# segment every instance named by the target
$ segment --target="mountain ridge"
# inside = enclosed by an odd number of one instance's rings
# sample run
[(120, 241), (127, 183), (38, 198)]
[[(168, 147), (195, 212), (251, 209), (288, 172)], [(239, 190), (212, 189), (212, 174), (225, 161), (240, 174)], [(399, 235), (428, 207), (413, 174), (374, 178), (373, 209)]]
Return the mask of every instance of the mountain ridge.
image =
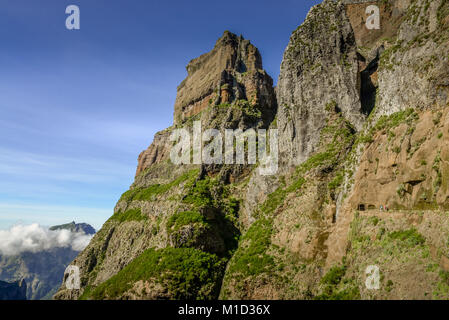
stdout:
[[(449, 295), (448, 208), (449, 201), (448, 106), (449, 3), (445, 0), (341, 1), (326, 0), (312, 8), (303, 24), (293, 32), (284, 54), (277, 89), (262, 67), (259, 51), (241, 37), (225, 32), (212, 50), (189, 63), (187, 78), (179, 85), (173, 126), (157, 134), (151, 146), (140, 154), (134, 183), (118, 202), (111, 217), (86, 248), (73, 262), (81, 270), (81, 290), (68, 290), (62, 285), (54, 299), (428, 299), (447, 299)], [(169, 161), (171, 146), (170, 135), (177, 127), (191, 127), (194, 121), (201, 121), (205, 128), (230, 129), (279, 129), (279, 175), (263, 176), (252, 165), (175, 165)], [(370, 33), (363, 28), (366, 21), (365, 10), (368, 3), (378, 5), (380, 14), (387, 27)], [(368, 266), (379, 268), (379, 290), (371, 290), (366, 284)]]

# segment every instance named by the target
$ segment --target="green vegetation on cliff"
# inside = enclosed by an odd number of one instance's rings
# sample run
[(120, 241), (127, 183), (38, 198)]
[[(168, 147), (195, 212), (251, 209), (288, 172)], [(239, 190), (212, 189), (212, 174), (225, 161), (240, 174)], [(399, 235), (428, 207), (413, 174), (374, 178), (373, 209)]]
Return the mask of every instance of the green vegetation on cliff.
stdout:
[(242, 243), (245, 243), (246, 250), (237, 252), (233, 258), (233, 263), (230, 264), (228, 271), (234, 277), (256, 276), (262, 273), (269, 273), (274, 266), (274, 258), (265, 251), (271, 246), (272, 221), (268, 219), (260, 219), (251, 226), (242, 239)]
[(196, 211), (184, 211), (186, 212), (181, 212), (171, 216), (168, 221), (166, 225), (168, 230), (173, 231), (171, 230), (176, 231), (181, 227), (189, 224), (193, 224), (197, 223), (205, 225), (205, 217), (198, 212)]
[(119, 211), (112, 216), (109, 220), (114, 220), (119, 222), (132, 221), (141, 221), (146, 219), (148, 218), (144, 215), (143, 215), (140, 208), (135, 208), (137, 209), (130, 209), (124, 212)]
[(166, 184), (158, 184), (152, 185), (146, 188), (137, 188), (131, 189), (125, 192), (121, 197), (119, 201), (124, 201), (129, 203), (134, 200), (139, 201), (149, 201), (153, 200), (155, 196), (165, 193), (174, 187), (186, 181), (189, 181), (195, 178), (198, 174), (198, 169), (194, 169), (185, 173), (177, 178), (171, 182)]
[[(296, 168), (292, 174), (279, 177), (278, 181), (279, 185), (254, 212), (255, 221), (241, 239), (237, 250), (229, 263), (224, 282), (224, 289), (221, 294), (222, 298), (231, 298), (245, 297), (246, 287), (260, 282), (269, 283), (273, 286), (285, 288), (285, 293), (299, 291), (299, 284), (285, 276), (286, 272), (298, 272), (298, 264), (302, 263), (304, 270), (311, 262), (286, 253), (285, 249), (272, 242), (272, 236), (280, 231), (274, 228), (275, 217), (280, 210), (291, 204), (286, 200), (293, 198), (289, 195), (295, 194), (295, 198), (301, 198), (308, 188), (317, 183), (316, 174), (321, 173), (323, 181), (319, 191), (323, 193), (320, 201), (324, 203), (328, 195), (328, 191), (334, 191), (343, 181), (343, 173), (338, 171), (342, 160), (350, 150), (355, 137), (355, 131), (338, 110), (336, 102), (327, 105), (327, 124), (321, 131), (321, 141), (317, 152)], [(357, 297), (357, 292), (352, 287), (338, 292), (342, 298)], [(310, 214), (318, 225), (323, 217), (320, 211), (321, 203), (316, 203), (317, 212)], [(306, 289), (304, 295), (311, 298), (315, 295)], [(321, 241), (325, 241), (325, 235), (322, 235)], [(296, 227), (300, 229), (300, 223)], [(323, 175), (322, 172), (329, 173)]]
[(355, 283), (354, 279), (344, 278), (347, 268), (344, 264), (340, 266), (333, 266), (322, 278), (320, 282), (323, 287), (322, 293), (314, 297), (315, 300), (360, 300), (360, 293), (359, 289)]
[(418, 233), (416, 229), (412, 228), (412, 229), (405, 230), (395, 231), (389, 234), (389, 238), (402, 241), (405, 243), (409, 246), (412, 247), (419, 245), (421, 245), (425, 243), (425, 239), (422, 235)]
[[(162, 285), (168, 290), (167, 295), (172, 299), (213, 299), (217, 297), (219, 288), (220, 278), (223, 272), (223, 262), (215, 255), (191, 248), (169, 248), (162, 249), (148, 249), (117, 274), (94, 289), (87, 288), (79, 299), (113, 299), (124, 298), (125, 293), (133, 293), (132, 286), (139, 281), (147, 282), (153, 285)], [(145, 296), (145, 293), (137, 293), (139, 294)]]

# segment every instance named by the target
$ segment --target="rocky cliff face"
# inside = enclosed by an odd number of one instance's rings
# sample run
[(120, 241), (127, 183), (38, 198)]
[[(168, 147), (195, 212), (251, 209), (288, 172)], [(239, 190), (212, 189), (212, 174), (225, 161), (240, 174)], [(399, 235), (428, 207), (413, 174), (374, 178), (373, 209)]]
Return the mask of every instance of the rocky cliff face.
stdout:
[(230, 103), (239, 100), (246, 100), (252, 105), (263, 105), (274, 106), (275, 100), (272, 89), (273, 85), (272, 80), (262, 68), (262, 59), (258, 50), (248, 41), (227, 31), (217, 41), (212, 51), (190, 61), (187, 67), (188, 76), (178, 87), (174, 117), (175, 124), (181, 123), (186, 119), (197, 114), (209, 106)]
[[(153, 164), (168, 160), (172, 144), (169, 140), (173, 128), (182, 126), (190, 123), (194, 120), (201, 120), (204, 126), (212, 128), (222, 128), (233, 129), (237, 127), (245, 129), (254, 125), (245, 123), (241, 113), (236, 112), (235, 108), (227, 108), (220, 114), (219, 106), (236, 105), (245, 112), (249, 111), (260, 112), (260, 119), (249, 119), (249, 122), (260, 121), (259, 127), (266, 127), (272, 120), (276, 111), (276, 100), (271, 77), (262, 69), (262, 59), (257, 48), (241, 36), (237, 36), (226, 30), (222, 37), (218, 39), (214, 47), (210, 52), (190, 61), (187, 67), (188, 76), (178, 87), (174, 110), (174, 126), (156, 134), (150, 147), (139, 155), (137, 171), (137, 175)], [(218, 117), (215, 126), (211, 122)]]
[(312, 8), (303, 24), (294, 31), (284, 54), (277, 89), (277, 96), (279, 104), (278, 119), (278, 125), (280, 132), (280, 157), (289, 164), (293, 166), (299, 165), (315, 151), (319, 141), (320, 132), (325, 125), (324, 113), (327, 105), (335, 103), (339, 106), (344, 117), (349, 120), (355, 129), (360, 129), (364, 120), (360, 98), (360, 80), (356, 41), (343, 4), (332, 1), (326, 1), (322, 5)]
[(448, 73), (447, 53), (449, 44), (448, 39), (448, 32), (447, 3), (443, 1), (408, 1), (409, 8), (396, 36), (391, 38), (385, 43), (386, 51), (381, 58), (379, 76), (379, 91), (383, 93), (379, 95), (378, 104), (378, 114), (388, 114), (409, 108), (426, 109), (431, 108), (435, 109), (447, 106), (449, 78)]
[[(73, 262), (81, 269), (81, 290), (60, 289), (55, 299), (134, 299), (189, 298), (212, 299), (447, 299), (449, 295), (449, 253), (447, 249), (449, 209), (448, 164), (449, 101), (447, 85), (449, 4), (446, 0), (348, 1), (326, 1), (311, 9), (303, 25), (293, 32), (283, 58), (275, 102), (271, 79), (263, 72), (259, 52), (248, 41), (226, 32), (212, 51), (192, 61), (187, 68), (189, 75), (178, 88), (174, 126), (156, 135), (153, 145), (141, 154), (135, 182), (118, 202), (114, 213), (90, 244)], [(168, 158), (171, 146), (169, 135), (174, 128), (191, 124), (200, 119), (206, 128), (279, 128), (280, 174), (266, 177), (249, 165), (172, 165)], [(381, 15), (381, 29), (366, 30), (366, 5), (377, 4)], [(371, 290), (366, 284), (368, 266), (375, 266), (380, 271), (379, 290)]]

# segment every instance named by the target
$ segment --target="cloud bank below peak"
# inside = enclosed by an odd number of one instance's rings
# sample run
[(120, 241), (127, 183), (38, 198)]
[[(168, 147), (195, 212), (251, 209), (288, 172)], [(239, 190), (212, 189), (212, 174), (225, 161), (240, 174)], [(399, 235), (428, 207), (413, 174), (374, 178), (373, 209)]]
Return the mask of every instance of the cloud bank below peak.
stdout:
[(24, 252), (30, 252), (34, 253), (49, 250), (55, 248), (70, 247), (75, 251), (81, 251), (88, 245), (93, 236), (94, 235), (88, 235), (83, 232), (72, 232), (68, 230), (51, 230), (36, 223), (28, 225), (19, 224), (12, 227), (8, 230), (0, 230), (0, 254), (8, 256), (20, 254)]

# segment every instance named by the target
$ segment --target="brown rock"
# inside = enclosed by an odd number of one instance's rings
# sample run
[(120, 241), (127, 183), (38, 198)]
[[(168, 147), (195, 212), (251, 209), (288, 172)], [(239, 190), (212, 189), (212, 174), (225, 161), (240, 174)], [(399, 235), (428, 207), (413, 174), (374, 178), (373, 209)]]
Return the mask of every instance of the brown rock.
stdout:
[(174, 123), (178, 124), (187, 118), (197, 114), (209, 106), (227, 103), (242, 99), (250, 101), (252, 105), (258, 104), (275, 107), (275, 99), (272, 81), (271, 77), (262, 69), (262, 60), (258, 49), (252, 45), (250, 41), (229, 32), (225, 31), (223, 35), (216, 43), (212, 51), (192, 60), (187, 67), (188, 76), (178, 87), (177, 96), (175, 104)]
[(136, 174), (137, 175), (153, 164), (166, 160), (169, 158), (171, 144), (170, 139), (171, 129), (167, 129), (156, 133), (156, 134), (152, 143), (147, 150), (145, 150), (139, 155), (138, 160), (138, 164)]

